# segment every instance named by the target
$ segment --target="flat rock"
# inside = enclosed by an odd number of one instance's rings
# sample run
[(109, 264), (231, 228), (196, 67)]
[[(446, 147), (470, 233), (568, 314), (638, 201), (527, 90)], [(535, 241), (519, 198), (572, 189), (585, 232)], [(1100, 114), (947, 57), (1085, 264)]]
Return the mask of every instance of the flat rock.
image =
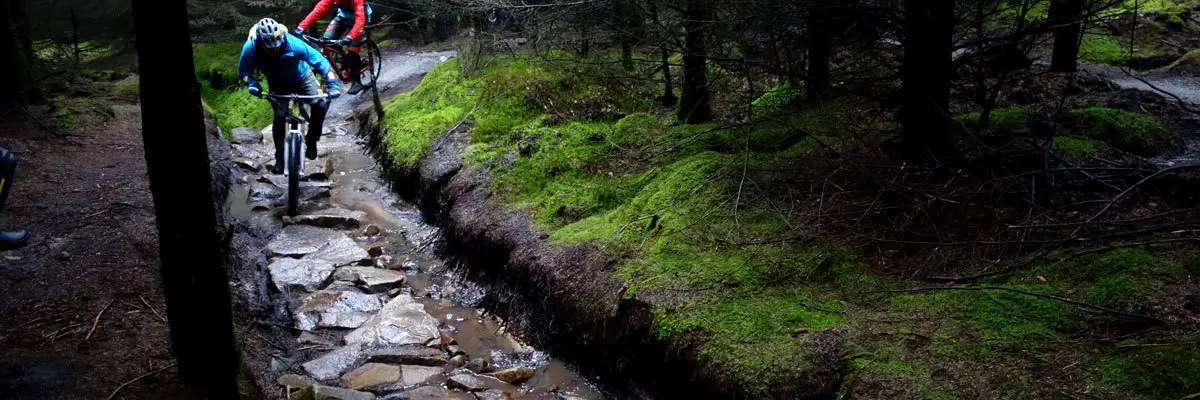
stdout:
[(384, 348), (371, 350), (368, 354), (368, 361), (373, 362), (428, 366), (435, 367), (446, 365), (448, 360), (443, 352), (438, 349), (420, 346), (402, 346), (404, 347)]
[(356, 267), (344, 267), (338, 268), (334, 275), (334, 280), (355, 282), (368, 293), (383, 293), (403, 284), (407, 277), (402, 273), (395, 271), (373, 267)]
[(303, 369), (314, 378), (322, 381), (336, 379), (354, 365), (362, 354), (361, 346), (351, 344), (332, 351), (321, 356), (302, 365)]
[(252, 203), (269, 203), (278, 199), (284, 195), (284, 190), (274, 185), (267, 183), (255, 182), (250, 185), (247, 202)]
[(315, 328), (359, 328), (372, 319), (376, 319), (374, 315), (381, 307), (381, 301), (375, 296), (352, 291), (321, 290), (305, 297), (295, 315), (297, 328), (304, 330), (311, 330)]
[(437, 367), (410, 365), (404, 365), (400, 367), (402, 371), (401, 374), (405, 386), (416, 386), (433, 380), (441, 376), (444, 371), (442, 367)]
[(486, 374), (486, 376), (490, 376), (509, 384), (519, 384), (527, 380), (532, 378), (534, 374), (534, 370), (528, 367), (522, 366)]
[(464, 366), (469, 370), (476, 373), (486, 373), (493, 372), (489, 362), (485, 359), (481, 358), (473, 358)]
[(366, 251), (361, 247), (352, 239), (341, 233), (337, 233), (331, 237), (314, 251), (308, 253), (303, 257), (306, 259), (313, 259), (329, 261), (337, 265), (346, 265), (359, 263), (370, 258)]
[(310, 387), (317, 384), (317, 381), (309, 377), (295, 374), (285, 374), (287, 375), (280, 376), (277, 381), (279, 385), (294, 389), (302, 389)]
[(400, 295), (389, 301), (377, 315), (373, 317), (361, 327), (345, 336), (346, 343), (359, 343), (371, 346), (386, 346), (423, 345), (439, 337), (438, 322), (424, 310), (424, 306), (407, 295)]
[(339, 232), (310, 226), (298, 225), (289, 225), (266, 246), (268, 256), (301, 257), (316, 252), (327, 244), (345, 235)]
[(233, 144), (231, 147), (231, 154), (235, 157), (242, 157), (256, 160), (260, 160), (269, 156), (265, 153), (250, 147), (237, 144)]
[(251, 158), (241, 157), (234, 157), (232, 160), (234, 164), (247, 170), (251, 172), (257, 172), (261, 170), (262, 166), (259, 162)]
[(335, 387), (317, 385), (313, 387), (315, 400), (376, 400), (375, 394), (370, 393)]
[(257, 145), (262, 144), (264, 136), (262, 132), (243, 127), (233, 128), (230, 134), (230, 142), (236, 144), (244, 144)]
[(331, 197), (331, 190), (330, 186), (310, 183), (302, 182), (300, 186), (300, 199), (304, 201), (310, 201), (318, 199), (329, 198)]
[[(288, 179), (285, 175), (268, 174), (259, 176), (256, 181), (264, 183), (269, 183), (282, 188), (287, 187), (288, 183)], [(303, 180), (299, 182), (301, 189), (305, 187), (321, 187), (330, 188), (333, 183), (326, 181), (305, 181)], [(269, 162), (263, 165), (269, 168), (269, 167), (273, 166), (274, 162)]]
[(406, 391), (401, 394), (409, 400), (475, 400), (471, 395), (455, 392), (439, 385), (437, 386), (425, 386)]
[(325, 338), (311, 332), (306, 332), (301, 333), (298, 339), (297, 339), (299, 343), (304, 344), (314, 344), (328, 346), (333, 346), (333, 343)]
[(474, 394), (478, 400), (512, 400), (516, 398), (512, 393), (496, 389), (488, 390), (474, 393)]
[(335, 229), (357, 229), (360, 225), (360, 221), (366, 217), (366, 213), (361, 211), (351, 211), (340, 208), (330, 208), (310, 214), (300, 215), (293, 219), (294, 223), (299, 224)]
[(273, 260), (267, 267), (273, 283), (277, 290), (284, 291), (292, 291), (311, 292), (321, 289), (328, 281), (335, 268), (332, 262), (321, 260), (299, 260), (285, 257), (281, 257)]
[(375, 387), (396, 384), (401, 378), (401, 367), (395, 365), (391, 365), (379, 363), (367, 363), (352, 371), (342, 376), (342, 382), (345, 387), (356, 390)]
[(481, 391), (489, 389), (488, 383), (480, 377), (469, 373), (460, 373), (450, 377), (447, 382), (449, 387), (470, 392)]

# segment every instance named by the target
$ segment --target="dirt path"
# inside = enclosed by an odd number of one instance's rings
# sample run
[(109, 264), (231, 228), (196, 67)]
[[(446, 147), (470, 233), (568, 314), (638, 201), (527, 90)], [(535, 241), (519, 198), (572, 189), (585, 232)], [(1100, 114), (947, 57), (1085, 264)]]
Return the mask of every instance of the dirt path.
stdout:
[[(247, 143), (234, 145), (234, 154), (244, 155), (237, 173), (247, 184), (235, 188), (229, 203), (232, 216), (263, 231), (278, 230), (260, 254), (266, 257), (269, 284), (247, 283), (243, 287), (262, 287), (271, 292), (251, 295), (286, 304), (287, 322), (294, 327), (281, 339), (285, 345), (264, 345), (246, 351), (271, 354), (272, 371), (259, 371), (282, 385), (263, 389), (271, 396), (280, 396), (283, 383), (291, 391), (310, 391), (333, 394), (340, 399), (372, 399), (365, 392), (373, 392), (385, 398), (434, 399), (598, 399), (603, 397), (588, 381), (578, 376), (565, 364), (507, 334), (501, 322), (485, 316), (476, 307), (484, 292), (455, 277), (442, 258), (431, 251), (441, 232), (424, 222), (419, 211), (399, 198), (382, 179), (378, 165), (362, 146), (364, 139), (352, 135), (346, 118), (356, 106), (370, 100), (369, 93), (353, 98), (339, 99), (331, 110), (317, 160), (306, 164), (306, 182), (302, 182), (301, 216), (283, 219), (285, 182), (282, 176), (266, 174), (259, 166), (271, 163), (272, 146), (246, 130)], [(389, 54), (380, 86), (386, 95), (413, 89), (424, 73), (454, 53)]]
[[(17, 151), (19, 161), (12, 193), (0, 215), (0, 229), (28, 229), (34, 237), (29, 247), (0, 254), (0, 321), (0, 399), (105, 399), (122, 383), (173, 364), (162, 296), (153, 210), (144, 163), (139, 110), (135, 104), (113, 105), (114, 117), (80, 122), (90, 127), (72, 138), (79, 146), (47, 135), (17, 113), (0, 122), (0, 145)], [(197, 399), (180, 383), (175, 369), (169, 368), (123, 388), (117, 399)]]

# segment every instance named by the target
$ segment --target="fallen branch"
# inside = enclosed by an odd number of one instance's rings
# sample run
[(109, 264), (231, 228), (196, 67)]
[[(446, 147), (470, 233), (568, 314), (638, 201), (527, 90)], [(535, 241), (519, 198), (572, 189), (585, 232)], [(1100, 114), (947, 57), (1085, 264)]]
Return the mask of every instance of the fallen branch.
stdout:
[(163, 316), (159, 314), (151, 304), (141, 295), (139, 295), (139, 296), (142, 301), (152, 312), (158, 318), (163, 322), (166, 323), (167, 321)]
[(982, 287), (930, 287), (909, 289), (889, 290), (873, 292), (871, 293), (883, 293), (918, 292), (948, 290), (971, 291), (985, 291), (990, 290), (1005, 291), (1030, 296), (1058, 301), (1067, 303), (1109, 314), (1134, 319), (1154, 322), (1165, 325), (1169, 325), (1167, 322), (1156, 317), (1144, 315), (1127, 313), (1096, 305), (1053, 295), (1041, 294), (1017, 289), (989, 286)]
[(160, 373), (168, 369), (175, 367), (178, 363), (172, 363), (172, 364), (151, 372), (144, 374), (124, 383), (114, 390), (107, 399), (110, 400), (114, 399), (115, 397), (121, 390), (129, 385), (147, 377)]
[(98, 326), (100, 320), (103, 314), (110, 308), (114, 301), (115, 300), (110, 300), (106, 305), (95, 317), (92, 324), (91, 328), (85, 338), (85, 341), (90, 339), (96, 330)]

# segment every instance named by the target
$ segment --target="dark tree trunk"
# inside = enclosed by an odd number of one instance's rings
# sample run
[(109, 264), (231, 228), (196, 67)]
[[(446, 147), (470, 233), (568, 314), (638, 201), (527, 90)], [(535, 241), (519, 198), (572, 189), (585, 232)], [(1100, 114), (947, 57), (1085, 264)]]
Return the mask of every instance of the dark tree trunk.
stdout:
[(622, 65), (625, 70), (634, 70), (633, 53), (633, 45), (632, 40), (627, 39), (622, 41)]
[(0, 110), (6, 109), (13, 103), (25, 108), (30, 102), (38, 97), (35, 90), (32, 86), (32, 69), (30, 65), (30, 57), (25, 56), (22, 46), (21, 29), (14, 24), (24, 18), (17, 15), (26, 13), (21, 4), (12, 0), (4, 0), (0, 9), (0, 52), (15, 56), (6, 58), (5, 62), (0, 62), (0, 76), (6, 77), (0, 80), (0, 104)]
[(73, 7), (70, 11), (70, 19), (72, 30), (72, 42), (74, 62), (78, 63), (81, 62), (81, 57), (79, 44), (80, 42), (79, 27), (77, 18)]
[(710, 5), (704, 0), (688, 0), (684, 11), (683, 22), (686, 35), (683, 54), (684, 69), (683, 73), (684, 77), (681, 101), (681, 106), (678, 112), (678, 119), (683, 122), (691, 124), (708, 122), (712, 120), (712, 113), (710, 105), (710, 93), (707, 86), (706, 65), (707, 37), (706, 26), (711, 20), (711, 14)]
[(661, 66), (664, 85), (664, 93), (661, 99), (663, 106), (668, 107), (674, 107), (678, 102), (678, 98), (674, 93), (672, 76), (669, 62), (670, 54), (669, 45), (671, 41), (670, 34), (665, 32), (665, 28), (660, 25), (658, 10), (654, 2), (650, 2), (650, 8), (651, 17), (656, 29), (660, 29), (663, 33), (659, 39), (660, 52), (661, 56)]
[(173, 349), (182, 375), (187, 382), (205, 391), (210, 399), (240, 399), (236, 381), (240, 357), (235, 342), (234, 326), (227, 275), (223, 262), (225, 241), (217, 232), (217, 210), (213, 200), (204, 120), (193, 66), (185, 0), (133, 0), (138, 50), (145, 153), (158, 230), (162, 275)]
[(1075, 72), (1077, 68), (1077, 62), (1079, 50), (1084, 2), (1083, 0), (1052, 0), (1049, 13), (1049, 20), (1054, 22), (1056, 26), (1051, 65), (1051, 72)]
[(26, 7), (26, 0), (7, 0), (11, 5), (9, 10), (13, 31), (16, 37), (23, 56), (28, 63), (32, 63), (35, 56), (32, 44), (32, 38), (28, 10)]
[(948, 112), (950, 85), (952, 70), (952, 54), (954, 22), (954, 0), (929, 0), (913, 1), (905, 1), (906, 34), (904, 62), (902, 68), (904, 103), (902, 113), (905, 147), (911, 160), (917, 161), (940, 160), (952, 154), (954, 146), (948, 132)]
[(832, 48), (831, 16), (827, 9), (819, 6), (809, 11), (807, 24), (810, 42), (807, 60), (808, 89), (807, 94), (810, 102), (818, 104), (825, 99), (831, 87), (830, 60)]

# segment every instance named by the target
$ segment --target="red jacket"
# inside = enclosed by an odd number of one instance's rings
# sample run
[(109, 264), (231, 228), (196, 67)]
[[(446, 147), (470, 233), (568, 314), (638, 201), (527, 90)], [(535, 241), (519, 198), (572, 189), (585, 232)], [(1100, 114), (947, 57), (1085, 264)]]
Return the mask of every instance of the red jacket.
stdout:
[(366, 14), (364, 0), (321, 0), (302, 22), (297, 27), (302, 30), (305, 30), (319, 19), (336, 7), (348, 13), (352, 11), (355, 17), (355, 22), (353, 26), (347, 34), (347, 37), (356, 40), (361, 37), (366, 21)]

